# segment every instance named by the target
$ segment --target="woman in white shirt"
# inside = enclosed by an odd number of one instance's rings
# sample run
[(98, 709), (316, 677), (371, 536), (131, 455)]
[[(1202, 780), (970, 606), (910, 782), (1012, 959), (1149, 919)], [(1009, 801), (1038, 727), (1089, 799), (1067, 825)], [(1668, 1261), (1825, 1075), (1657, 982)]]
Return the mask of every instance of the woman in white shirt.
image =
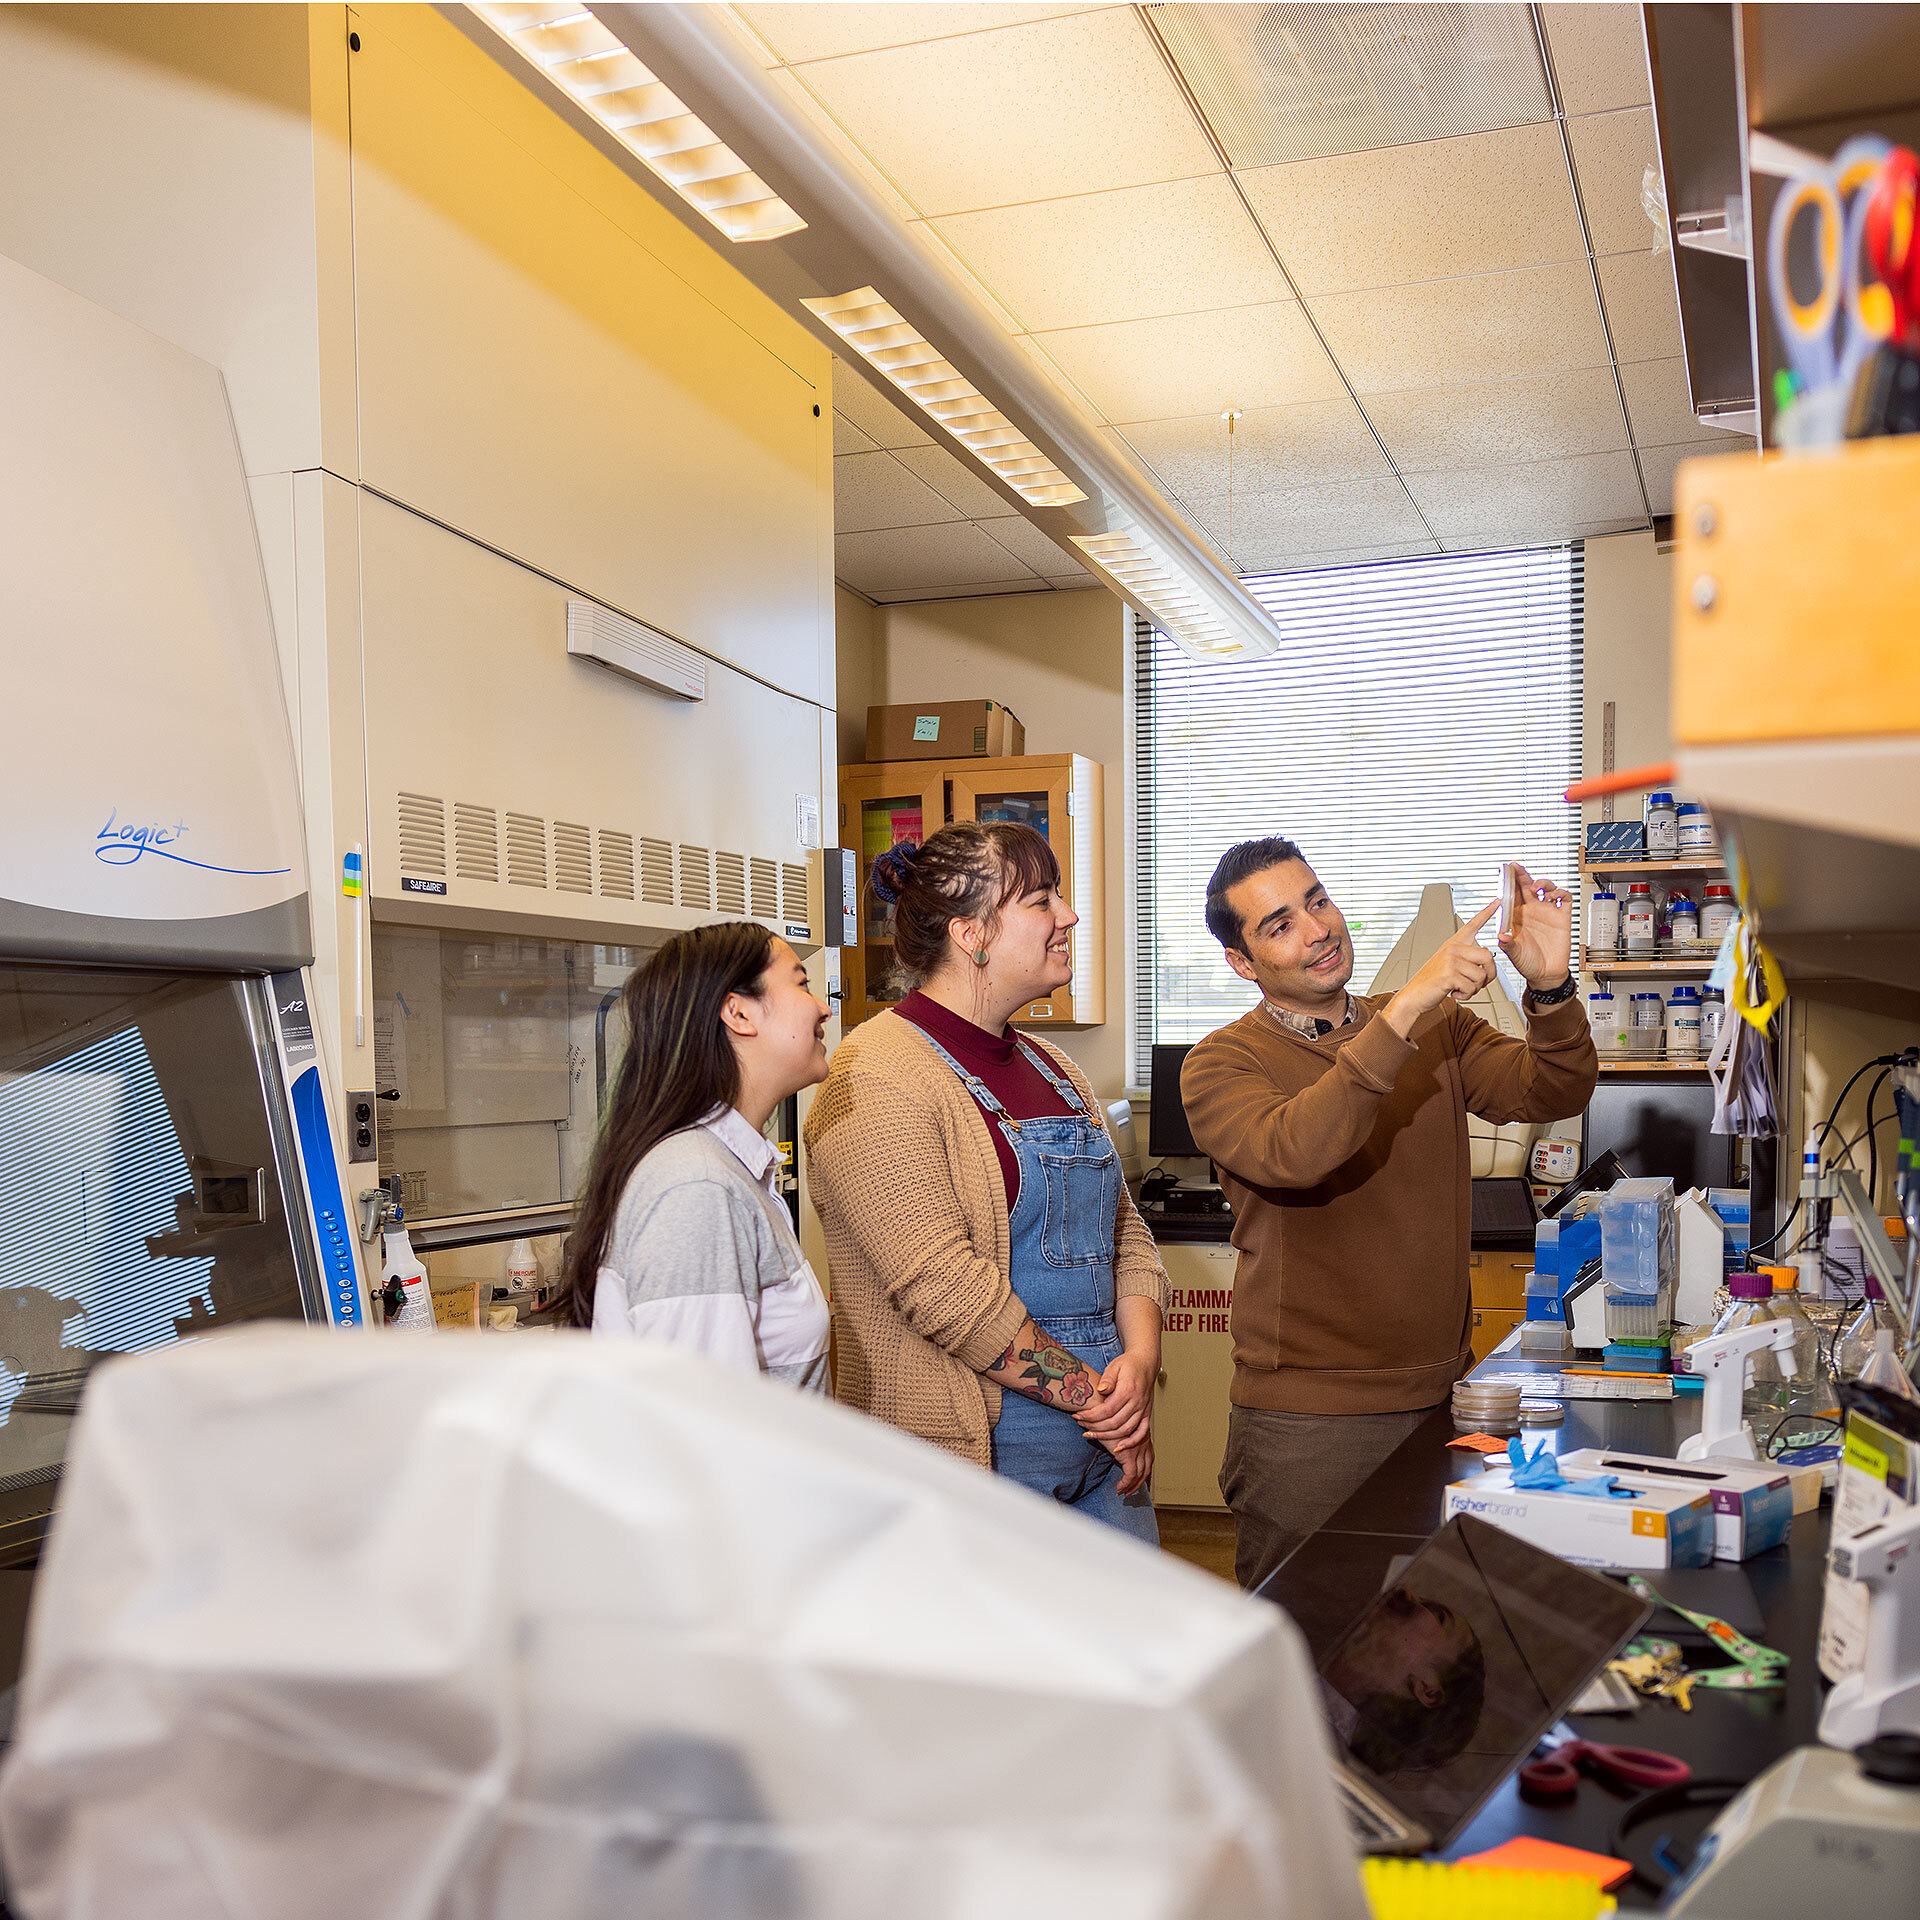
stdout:
[(787, 944), (756, 924), (728, 922), (670, 938), (630, 979), (622, 995), (630, 1034), (569, 1238), (554, 1318), (607, 1336), (657, 1338), (810, 1390), (827, 1390), (828, 1308), (778, 1193), (776, 1155), (763, 1130), (784, 1099), (826, 1075), (824, 1030), (832, 1009), (811, 993), (803, 964)]

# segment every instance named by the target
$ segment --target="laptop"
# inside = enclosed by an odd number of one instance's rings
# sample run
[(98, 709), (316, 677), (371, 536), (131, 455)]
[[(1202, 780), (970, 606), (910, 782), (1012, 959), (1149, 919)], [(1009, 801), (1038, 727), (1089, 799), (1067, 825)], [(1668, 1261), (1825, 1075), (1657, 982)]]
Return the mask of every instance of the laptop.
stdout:
[(1472, 1517), (1460, 1514), (1425, 1543), (1318, 1665), (1322, 1701), (1338, 1754), (1336, 1785), (1363, 1853), (1415, 1853), (1445, 1849), (1652, 1611), (1623, 1587)]

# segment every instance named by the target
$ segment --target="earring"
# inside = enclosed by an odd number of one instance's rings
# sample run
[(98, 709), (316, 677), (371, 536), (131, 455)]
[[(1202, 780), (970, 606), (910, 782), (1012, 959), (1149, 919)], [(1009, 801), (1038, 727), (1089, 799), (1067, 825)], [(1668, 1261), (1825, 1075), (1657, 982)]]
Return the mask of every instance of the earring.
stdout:
[(973, 952), (972, 956), (973, 964), (977, 967), (985, 967), (988, 963), (989, 956), (984, 948)]

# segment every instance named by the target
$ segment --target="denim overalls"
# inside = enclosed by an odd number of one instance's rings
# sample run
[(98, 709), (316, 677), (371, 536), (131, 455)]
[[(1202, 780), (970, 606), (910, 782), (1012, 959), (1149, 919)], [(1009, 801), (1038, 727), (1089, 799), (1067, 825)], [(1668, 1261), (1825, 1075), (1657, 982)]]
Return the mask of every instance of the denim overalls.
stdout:
[[(1014, 1121), (987, 1086), (923, 1031), (923, 1037), (964, 1082), (1014, 1150), (1020, 1180), (1010, 1219), (1011, 1287), (1040, 1329), (1081, 1358), (1097, 1376), (1123, 1350), (1115, 1320), (1115, 1225), (1122, 1179), (1118, 1156), (1103, 1128), (1089, 1116), (1077, 1093), (1036, 1050), (1015, 1039), (1022, 1053), (1063, 1097), (1073, 1112)], [(1070, 1412), (1003, 1389), (1001, 1412), (992, 1436), (992, 1465), (998, 1474), (1156, 1545), (1159, 1537), (1150, 1498), (1145, 1489), (1122, 1500), (1117, 1491), (1123, 1471), (1115, 1457), (1086, 1436)]]

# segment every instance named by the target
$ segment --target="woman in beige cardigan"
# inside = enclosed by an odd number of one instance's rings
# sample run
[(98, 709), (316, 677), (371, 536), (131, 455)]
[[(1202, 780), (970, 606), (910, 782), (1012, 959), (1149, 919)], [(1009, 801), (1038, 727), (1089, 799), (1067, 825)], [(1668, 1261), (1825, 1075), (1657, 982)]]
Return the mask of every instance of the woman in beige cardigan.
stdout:
[(1073, 911), (1059, 896), (1059, 868), (1045, 837), (1026, 825), (961, 823), (886, 853), (874, 864), (874, 892), (894, 907), (895, 960), (910, 993), (843, 1041), (805, 1127), (811, 1190), (827, 1233), (836, 1335), (836, 1392), (851, 1404), (1146, 1540), (1158, 1538), (1145, 1488), (1152, 1462), (1150, 1423), (1167, 1281), (1146, 1227), (1130, 1200), (1090, 1085), (1064, 1054), (1011, 1032), (1011, 1013), (1070, 981)]

